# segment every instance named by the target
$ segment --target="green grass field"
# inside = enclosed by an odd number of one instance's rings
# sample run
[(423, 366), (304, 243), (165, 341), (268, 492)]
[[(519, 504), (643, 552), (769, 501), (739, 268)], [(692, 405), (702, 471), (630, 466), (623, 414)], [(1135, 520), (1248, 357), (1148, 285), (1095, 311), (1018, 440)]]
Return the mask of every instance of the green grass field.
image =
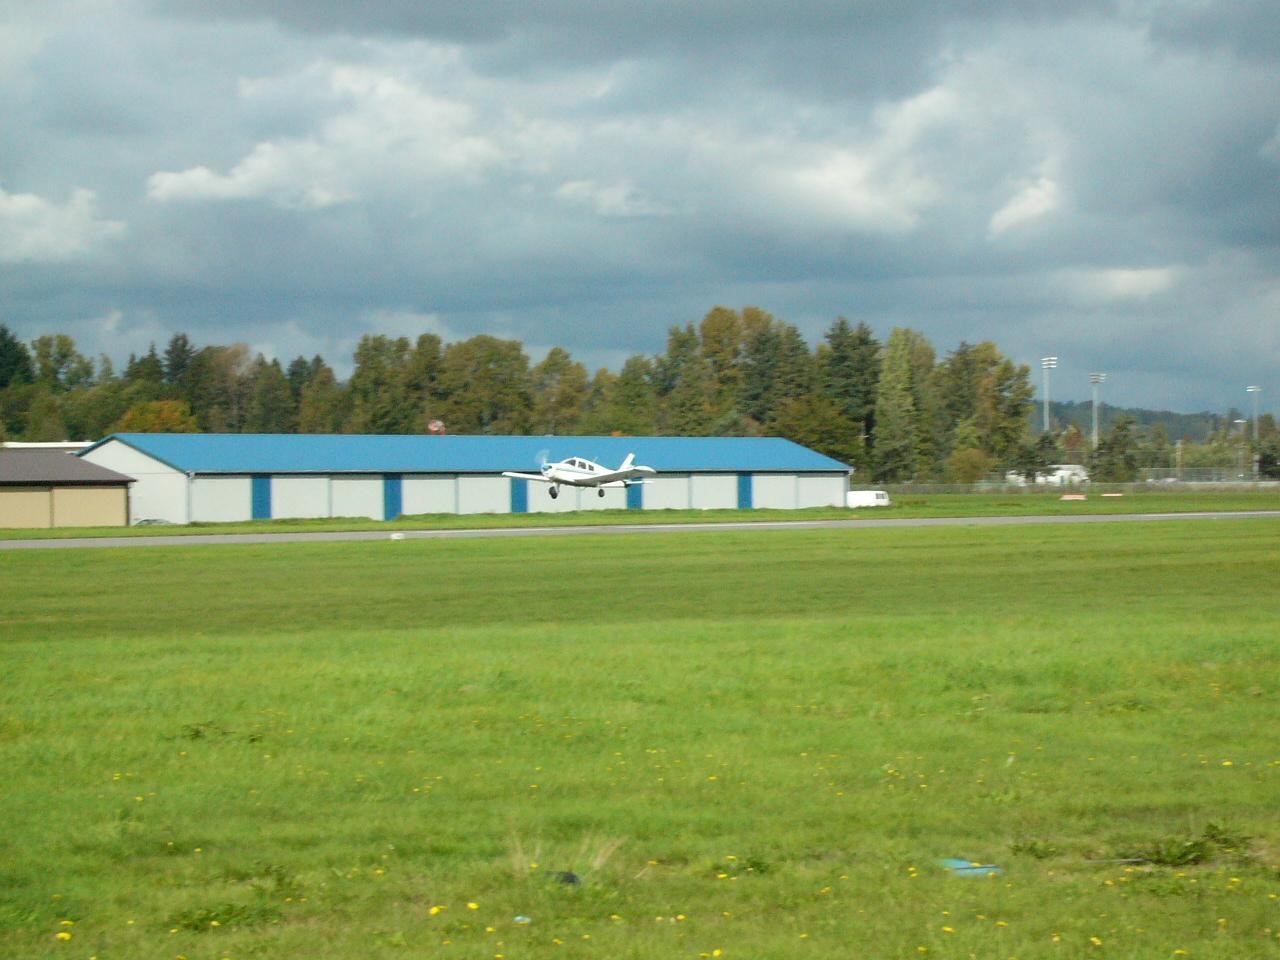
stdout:
[[(1238, 520), (1111, 525), (873, 529), (466, 541), (413, 541), (0, 553), (0, 758), (6, 778), (0, 808), (0, 957), (155, 958), (938, 957), (1274, 957), (1280, 949), (1280, 589), (1280, 521)], [(946, 856), (1000, 865), (998, 877), (955, 876), (938, 864)]]

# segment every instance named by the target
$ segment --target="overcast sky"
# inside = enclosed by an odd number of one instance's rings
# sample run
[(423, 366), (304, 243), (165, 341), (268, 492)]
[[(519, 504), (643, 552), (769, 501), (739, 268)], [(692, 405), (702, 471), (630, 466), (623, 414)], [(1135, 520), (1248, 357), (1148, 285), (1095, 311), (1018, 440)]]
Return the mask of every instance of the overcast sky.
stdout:
[(961, 341), (992, 340), (1041, 379), (1040, 357), (1058, 355), (1052, 397), (1087, 400), (1090, 371), (1106, 371), (1105, 401), (1183, 411), (1252, 409), (1245, 385), (1262, 384), (1262, 411), (1280, 408), (1280, 5), (1268, 0), (951, 0), (538, 0), (369, 0), (0, 0), (0, 320), (22, 337), (69, 332), (84, 352), (120, 359), (183, 330), (198, 344), (243, 341), (272, 357), (321, 354), (345, 375), (360, 335), (437, 333), (451, 341), (483, 332), (523, 340), (534, 360), (558, 344), (593, 368), (663, 349), (669, 326), (699, 320), (713, 305), (757, 305), (798, 326), (813, 344), (837, 316), (866, 321), (883, 340), (895, 325), (923, 331), (943, 356)]

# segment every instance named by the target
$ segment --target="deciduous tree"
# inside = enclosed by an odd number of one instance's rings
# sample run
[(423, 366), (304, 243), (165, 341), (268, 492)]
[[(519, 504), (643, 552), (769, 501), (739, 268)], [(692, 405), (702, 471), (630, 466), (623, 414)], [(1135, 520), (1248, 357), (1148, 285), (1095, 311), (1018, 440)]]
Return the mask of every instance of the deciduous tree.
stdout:
[(527, 434), (530, 424), (529, 360), (519, 341), (499, 339), (488, 335), (480, 335), (467, 340), (448, 344), (442, 356), (439, 382), (442, 402), (443, 420), (451, 434)]
[(126, 411), (117, 424), (115, 430), (123, 432), (162, 433), (189, 433), (198, 431), (198, 425), (186, 400), (167, 399), (148, 401), (135, 406)]
[(531, 376), (532, 414), (532, 432), (539, 434), (553, 434), (570, 435), (578, 432), (585, 413), (588, 396), (588, 377), (585, 367), (572, 359), (571, 355), (563, 348), (553, 347), (545, 358), (532, 369)]

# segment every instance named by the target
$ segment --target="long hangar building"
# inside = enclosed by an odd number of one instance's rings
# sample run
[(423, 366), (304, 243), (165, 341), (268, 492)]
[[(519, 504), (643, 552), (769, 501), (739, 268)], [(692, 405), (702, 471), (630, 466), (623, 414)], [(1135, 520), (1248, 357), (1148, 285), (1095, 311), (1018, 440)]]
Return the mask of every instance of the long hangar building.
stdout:
[[(849, 473), (847, 465), (782, 438), (697, 438), (643, 437), (157, 434), (122, 433), (109, 436), (81, 452), (84, 459), (135, 479), (130, 492), (132, 518), (180, 523), (287, 518), (348, 517), (392, 519), (405, 514), (562, 512), (591, 509), (653, 509), (794, 508), (844, 505)], [(539, 463), (580, 456), (613, 468), (629, 454), (658, 473), (645, 483), (603, 491), (565, 486), (554, 500), (543, 483), (501, 476), (503, 471), (538, 472)]]

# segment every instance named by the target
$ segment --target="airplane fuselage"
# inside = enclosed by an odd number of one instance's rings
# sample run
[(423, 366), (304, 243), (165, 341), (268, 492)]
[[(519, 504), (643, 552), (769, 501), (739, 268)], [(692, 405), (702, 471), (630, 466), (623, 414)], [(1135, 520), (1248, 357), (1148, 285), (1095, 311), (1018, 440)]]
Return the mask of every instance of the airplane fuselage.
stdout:
[(537, 475), (506, 470), (502, 476), (548, 483), (550, 496), (556, 499), (560, 485), (569, 486), (595, 488), (602, 498), (605, 494), (605, 488), (624, 488), (632, 484), (647, 482), (642, 478), (654, 475), (656, 471), (651, 467), (634, 465), (634, 455), (629, 454), (622, 464), (616, 469), (611, 469), (580, 457), (574, 457), (558, 462), (544, 464)]

